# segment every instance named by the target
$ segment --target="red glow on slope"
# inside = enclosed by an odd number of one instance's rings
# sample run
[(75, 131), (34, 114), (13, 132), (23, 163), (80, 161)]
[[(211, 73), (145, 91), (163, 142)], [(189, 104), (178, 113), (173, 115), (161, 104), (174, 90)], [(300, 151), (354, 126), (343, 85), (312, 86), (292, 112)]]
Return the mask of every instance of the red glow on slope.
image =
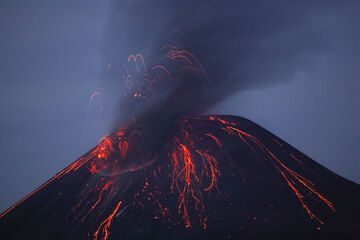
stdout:
[[(177, 212), (187, 228), (192, 228), (195, 219), (200, 221), (203, 228), (207, 227), (207, 218), (204, 214), (203, 192), (210, 192), (218, 187), (219, 179), (221, 175), (216, 153), (221, 152), (227, 144), (222, 142), (216, 131), (198, 134), (201, 140), (205, 139), (212, 140), (210, 144), (205, 145), (198, 141), (190, 125), (186, 121), (180, 122), (180, 134), (173, 135), (166, 153), (170, 159), (170, 189), (178, 199)], [(90, 212), (101, 215), (109, 202), (113, 201), (118, 190), (117, 184), (121, 184), (117, 175), (123, 170), (122, 160), (126, 159), (130, 166), (126, 166), (133, 171), (141, 168), (137, 165), (140, 161), (142, 166), (150, 166), (153, 162), (147, 159), (131, 159), (132, 144), (130, 149), (128, 144), (135, 142), (130, 139), (135, 135), (142, 136), (140, 130), (134, 130), (127, 126), (117, 131), (115, 135), (103, 137), (98, 146), (63, 170), (18, 203), (0, 215), (0, 218), (44, 188), (54, 181), (71, 172), (75, 172), (85, 166), (97, 182), (86, 190), (85, 200), (78, 203), (75, 209), (82, 205), (88, 213), (82, 219), (82, 222)], [(250, 148), (258, 158), (263, 157), (267, 160), (271, 167), (270, 171), (275, 169), (296, 197), (309, 216), (322, 223), (321, 219), (316, 216), (306, 200), (306, 195), (314, 195), (333, 211), (335, 211), (334, 204), (316, 190), (312, 182), (290, 168), (282, 161), (263, 143), (256, 137), (241, 129), (236, 124), (215, 116), (210, 116), (204, 121), (214, 122), (219, 131), (224, 132), (229, 135), (236, 136)], [(149, 93), (154, 92), (152, 88), (157, 81), (171, 79), (171, 73), (164, 65), (156, 65), (151, 69), (156, 73), (154, 77), (148, 77), (147, 71), (144, 60), (141, 54), (129, 55), (128, 62), (134, 63), (136, 74), (140, 75), (139, 85), (130, 90), (129, 96), (142, 99), (147, 99)], [(172, 47), (167, 56), (168, 58), (193, 72), (201, 79), (206, 78), (205, 71), (194, 55), (187, 51)], [(94, 235), (94, 240), (101, 238), (105, 240), (109, 237), (109, 230), (112, 221), (122, 202), (118, 202), (114, 210), (105, 220), (101, 222)], [(169, 216), (170, 209), (158, 199), (154, 190), (149, 191), (149, 200), (155, 203), (160, 214), (154, 218)], [(132, 79), (129, 73), (124, 79), (127, 86)], [(101, 93), (95, 92), (91, 97), (90, 102)], [(150, 189), (149, 184), (147, 180), (143, 189)], [(283, 147), (279, 141), (272, 139), (276, 144)], [(105, 178), (95, 178), (104, 174)], [(112, 70), (110, 64), (106, 71)], [(300, 162), (293, 154), (290, 156)], [(135, 150), (142, 151), (141, 146)], [(154, 179), (158, 177), (156, 172)], [(158, 190), (157, 194), (162, 194)]]
[(59, 179), (60, 178), (71, 171), (75, 171), (79, 169), (81, 166), (94, 157), (96, 152), (96, 148), (90, 152), (88, 156), (85, 156), (80, 158), (72, 164), (57, 174), (42, 185), (38, 188), (22, 199), (10, 208), (8, 209), (0, 215), (0, 219), (16, 207), (18, 206), (28, 199), (46, 187), (55, 180)]
[(216, 159), (211, 155), (201, 150), (196, 150), (197, 153), (202, 157), (203, 163), (203, 174), (204, 172), (207, 177), (210, 177), (211, 181), (210, 185), (203, 190), (207, 191), (211, 190), (215, 187), (217, 187), (217, 177), (220, 176), (220, 173), (218, 169), (218, 164)]
[(222, 144), (218, 138), (214, 135), (210, 133), (206, 133), (208, 134), (204, 134), (209, 137), (220, 147), (222, 147)]
[(120, 155), (124, 160), (126, 157), (127, 152), (128, 148), (128, 142), (125, 140), (121, 140), (123, 141), (119, 141), (118, 148), (119, 146)]
[[(194, 181), (199, 181), (195, 170), (195, 166), (192, 160), (192, 157), (188, 149), (184, 144), (180, 144), (179, 148), (172, 152), (171, 157), (173, 165), (172, 186), (173, 187), (174, 183), (178, 191), (179, 197), (180, 202), (178, 207), (179, 211), (179, 214), (183, 214), (183, 217), (186, 227), (191, 227), (191, 223), (188, 212), (186, 195), (189, 193), (193, 196), (197, 204), (200, 200), (194, 193), (194, 189), (191, 188), (192, 184), (192, 178), (194, 178)], [(181, 179), (185, 183), (181, 185), (179, 179), (181, 177)]]
[[(224, 150), (224, 144), (218, 136), (221, 130), (229, 135), (236, 136), (250, 148), (257, 157), (267, 161), (270, 171), (276, 171), (286, 184), (311, 219), (315, 219), (323, 225), (323, 220), (316, 215), (309, 202), (311, 196), (318, 199), (334, 212), (334, 204), (319, 192), (315, 187), (314, 183), (289, 167), (268, 147), (256, 137), (246, 131), (241, 129), (237, 124), (215, 116), (209, 116), (206, 121), (212, 121), (215, 128), (212, 132), (198, 134), (187, 121), (180, 122), (180, 134), (173, 135), (173, 139), (170, 143), (169, 149), (166, 153), (170, 159), (170, 175), (171, 181), (170, 185), (171, 191), (178, 199), (177, 211), (186, 228), (191, 228), (198, 221), (206, 229), (208, 218), (205, 213), (205, 204), (203, 200), (203, 194), (218, 188), (219, 179), (221, 175), (215, 153)], [(44, 188), (53, 181), (58, 179), (68, 173), (76, 171), (85, 165), (92, 175), (98, 174), (103, 162), (115, 162), (117, 158), (124, 159), (128, 157), (128, 140), (132, 135), (142, 135), (137, 130), (127, 131), (131, 133), (128, 139), (125, 129), (120, 129), (115, 135), (105, 137), (101, 140), (98, 146), (93, 149), (85, 156), (77, 160), (28, 196), (2, 214), (1, 218), (17, 206)], [(77, 204), (76, 208), (80, 209), (80, 215), (86, 210), (86, 214), (82, 219), (82, 223), (90, 212), (101, 215), (104, 210), (115, 198), (118, 190), (117, 186), (120, 182), (115, 174), (97, 180), (96, 188), (86, 189), (90, 194), (85, 194), (84, 199)], [(161, 191), (157, 191), (157, 186), (153, 184), (152, 189), (148, 191), (149, 201), (153, 201), (154, 205), (158, 206), (158, 210), (154, 211), (155, 219), (168, 218), (171, 212), (166, 204), (160, 201)], [(120, 206), (120, 201), (113, 212), (99, 226), (93, 239), (107, 239), (109, 235), (109, 228), (112, 220)], [(201, 143), (205, 139), (214, 142), (206, 146)], [(154, 171), (154, 179), (158, 178), (160, 173)], [(290, 159), (297, 159), (293, 154), (289, 154)], [(145, 188), (150, 188), (148, 181)], [(87, 198), (91, 195), (92, 199)]]
[(101, 239), (105, 240), (108, 239), (110, 233), (109, 230), (110, 227), (113, 219), (115, 215), (119, 209), (121, 205), (121, 202), (119, 202), (116, 206), (114, 210), (112, 212), (99, 226), (97, 230), (94, 235), (94, 240), (98, 240), (99, 238), (99, 233), (103, 238)]
[(112, 185), (114, 181), (113, 180), (109, 180), (101, 189), (100, 193), (99, 193), (97, 201), (94, 203), (90, 210), (90, 211), (94, 209), (100, 202), (102, 200), (102, 196), (104, 191), (108, 190), (108, 188)]
[(236, 124), (227, 121), (219, 118), (213, 118), (209, 120), (215, 120), (219, 122), (224, 130), (229, 134), (233, 135), (237, 135), (255, 152), (254, 147), (257, 147), (261, 152), (265, 154), (268, 159), (273, 161), (275, 167), (283, 177), (300, 202), (303, 207), (306, 211), (311, 219), (315, 219), (322, 224), (325, 223), (315, 215), (305, 201), (303, 196), (301, 194), (299, 188), (295, 187), (295, 183), (300, 184), (298, 185), (304, 187), (308, 190), (307, 194), (312, 193), (314, 194), (322, 201), (333, 211), (335, 211), (334, 204), (314, 189), (314, 184), (307, 179), (296, 172), (292, 170), (283, 163), (273, 152), (254, 136), (236, 127)]
[[(195, 147), (190, 134), (185, 128), (182, 128), (182, 137), (175, 137), (174, 147), (169, 155), (172, 163), (172, 168), (173, 170), (172, 175), (171, 189), (176, 188), (179, 199), (178, 211), (180, 215), (182, 215), (183, 220), (186, 227), (191, 227), (192, 223), (188, 209), (190, 204), (194, 203), (195, 209), (199, 211), (198, 216), (200, 222), (205, 229), (207, 226), (207, 216), (202, 216), (202, 212), (205, 208), (202, 199), (202, 191), (210, 191), (214, 188), (217, 188), (217, 179), (220, 175), (217, 160), (207, 151), (202, 149), (198, 149)], [(205, 179), (209, 179), (210, 184), (203, 188), (202, 185)]]

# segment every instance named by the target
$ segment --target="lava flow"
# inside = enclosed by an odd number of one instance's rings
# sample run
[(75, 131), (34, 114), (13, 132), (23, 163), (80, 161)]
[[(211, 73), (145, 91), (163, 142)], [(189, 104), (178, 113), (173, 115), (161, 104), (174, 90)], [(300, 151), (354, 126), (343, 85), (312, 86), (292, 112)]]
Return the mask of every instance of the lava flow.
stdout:
[[(21, 212), (32, 213), (38, 221), (56, 222), (47, 233), (47, 238), (84, 238), (96, 240), (122, 237), (126, 239), (161, 238), (154, 233), (176, 231), (175, 239), (192, 239), (205, 234), (214, 235), (224, 233), (241, 236), (243, 229), (249, 229), (252, 222), (268, 226), (278, 223), (288, 229), (300, 222), (306, 230), (325, 225), (327, 218), (332, 219), (336, 207), (331, 199), (336, 191), (326, 188), (326, 195), (317, 189), (327, 185), (318, 178), (317, 172), (336, 182), (340, 181), (329, 172), (321, 168), (304, 155), (250, 121), (237, 117), (212, 115), (206, 116), (188, 117), (203, 110), (209, 93), (211, 82), (199, 60), (191, 52), (168, 45), (164, 60), (148, 69), (141, 54), (131, 55), (128, 59), (129, 68), (122, 78), (125, 88), (120, 106), (130, 111), (127, 120), (117, 131), (101, 139), (99, 144), (88, 153), (60, 172), (28, 196), (0, 215), (0, 227), (11, 236), (22, 236), (33, 227), (30, 222), (22, 225), (19, 232), (6, 222), (25, 222)], [(181, 98), (194, 94), (188, 87), (196, 85), (196, 101)], [(31, 203), (42, 202), (36, 213)], [(90, 101), (103, 94), (97, 91)], [(61, 231), (56, 228), (61, 222), (65, 231)], [(345, 186), (342, 182), (333, 185)], [(107, 72), (113, 70), (108, 65)]]
[[(314, 184), (310, 181), (296, 172), (292, 170), (288, 167), (265, 145), (259, 140), (255, 137), (248, 133), (238, 128), (235, 123), (229, 122), (218, 117), (210, 116), (209, 119), (215, 121), (217, 121), (228, 134), (236, 135), (250, 147), (255, 154), (263, 154), (265, 157), (265, 159), (272, 161), (271, 164), (283, 177), (300, 202), (303, 207), (311, 218), (314, 218), (322, 224), (325, 223), (317, 217), (311, 210), (309, 206), (305, 203), (304, 196), (300, 192), (299, 188), (295, 186), (297, 185), (301, 186), (305, 188), (304, 193), (308, 195), (313, 194), (326, 204), (331, 210), (335, 212), (334, 204), (331, 202), (320, 193), (314, 189)], [(259, 149), (258, 152), (255, 148)]]
[(99, 234), (102, 234), (104, 240), (108, 239), (110, 232), (109, 234), (109, 229), (111, 225), (111, 223), (115, 215), (118, 211), (121, 205), (121, 202), (119, 202), (116, 206), (112, 213), (102, 222), (101, 223), (94, 235), (94, 240), (98, 240)]

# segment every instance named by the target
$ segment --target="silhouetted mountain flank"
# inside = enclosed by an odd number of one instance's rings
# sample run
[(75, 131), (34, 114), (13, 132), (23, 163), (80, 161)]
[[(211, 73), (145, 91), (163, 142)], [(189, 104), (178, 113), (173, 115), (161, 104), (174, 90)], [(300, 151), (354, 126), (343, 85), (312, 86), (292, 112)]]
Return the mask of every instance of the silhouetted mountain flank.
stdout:
[(1, 215), (0, 222), (0, 239), (187, 239), (355, 239), (360, 239), (360, 189), (359, 185), (340, 177), (317, 163), (282, 140), (256, 124), (246, 119), (232, 116), (206, 116), (197, 118), (185, 118), (165, 124), (156, 120), (151, 129), (146, 128), (147, 124), (140, 122), (132, 122), (104, 139), (92, 150), (55, 176), (20, 202)]

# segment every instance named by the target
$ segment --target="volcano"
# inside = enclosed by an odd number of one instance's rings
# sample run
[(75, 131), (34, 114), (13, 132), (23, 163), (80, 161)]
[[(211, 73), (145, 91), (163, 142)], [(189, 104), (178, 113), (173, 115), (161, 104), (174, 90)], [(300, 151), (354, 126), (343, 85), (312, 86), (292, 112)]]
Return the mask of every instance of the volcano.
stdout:
[[(360, 235), (360, 186), (333, 173), (260, 126), (245, 118), (230, 116), (211, 115), (199, 117), (184, 117), (166, 124), (159, 122), (150, 126), (140, 122), (132, 121), (114, 133), (102, 139), (98, 145), (15, 205), (2, 214), (0, 220), (0, 235), (2, 239), (242, 239), (357, 239)], [(154, 135), (154, 129), (162, 133)]]

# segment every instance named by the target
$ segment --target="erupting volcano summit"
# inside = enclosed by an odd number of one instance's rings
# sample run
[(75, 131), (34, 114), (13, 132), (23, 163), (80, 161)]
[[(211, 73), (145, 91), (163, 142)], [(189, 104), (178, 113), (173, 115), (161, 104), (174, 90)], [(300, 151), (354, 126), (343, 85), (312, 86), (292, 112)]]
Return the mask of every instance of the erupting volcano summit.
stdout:
[(127, 61), (131, 66), (122, 77), (125, 90), (121, 104), (123, 123), (111, 134), (103, 138), (98, 145), (0, 216), (0, 236), (5, 239), (203, 239), (349, 239), (359, 237), (360, 187), (326, 169), (279, 138), (249, 120), (240, 117), (197, 114), (215, 101), (217, 88), (212, 83), (199, 61), (190, 52), (168, 45), (165, 56), (169, 64), (156, 64), (150, 70), (146, 68), (141, 55), (131, 55)]

